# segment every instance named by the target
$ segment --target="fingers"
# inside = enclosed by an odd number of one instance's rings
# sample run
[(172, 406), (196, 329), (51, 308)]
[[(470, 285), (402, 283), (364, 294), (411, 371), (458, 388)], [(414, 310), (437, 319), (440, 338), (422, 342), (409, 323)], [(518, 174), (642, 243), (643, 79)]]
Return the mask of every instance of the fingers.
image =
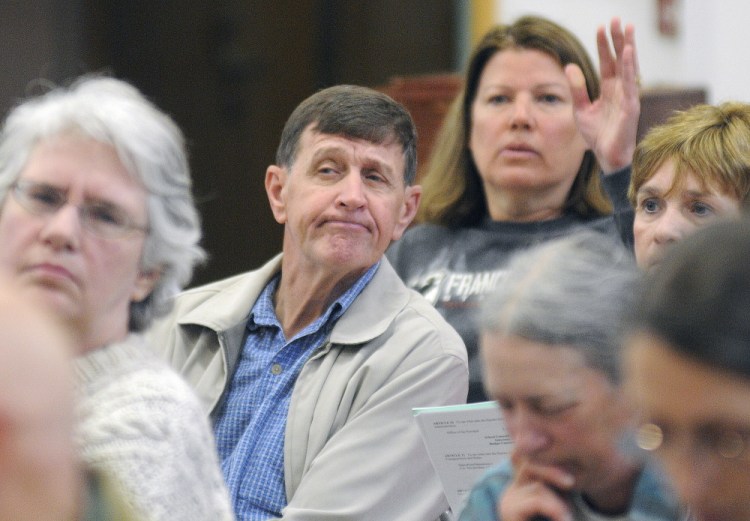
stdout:
[(518, 467), (517, 480), (520, 483), (530, 483), (534, 482), (542, 484), (546, 487), (559, 492), (566, 492), (572, 489), (575, 483), (574, 477), (563, 469), (555, 466), (537, 464), (525, 461)]
[(532, 463), (515, 454), (514, 466), (516, 471), (512, 482), (501, 497), (497, 507), (499, 518), (508, 521), (524, 521), (543, 518), (554, 521), (569, 521), (571, 517), (570, 507), (567, 492), (574, 484), (574, 478), (561, 468)]
[[(634, 98), (639, 96), (638, 90), (640, 81), (639, 76), (639, 69), (635, 44), (634, 28), (632, 24), (627, 24), (623, 30), (617, 26), (618, 33), (623, 37), (620, 43), (621, 48), (618, 54), (618, 75), (621, 77), (622, 81), (624, 95), (628, 98)], [(613, 42), (615, 37), (614, 34), (615, 29), (613, 20)]]
[[(623, 27), (619, 18), (615, 17), (610, 21), (610, 35), (612, 42), (612, 46), (610, 47), (605, 28), (601, 25), (597, 31), (597, 48), (600, 64), (600, 72), (603, 79), (618, 76), (622, 76), (624, 71), (623, 67), (627, 49), (632, 49), (632, 60), (634, 67), (636, 78), (639, 73), (637, 58), (635, 51), (634, 25), (628, 24)], [(614, 55), (612, 52), (612, 48), (614, 49)]]
[(604, 78), (612, 77), (616, 75), (616, 61), (614, 56), (612, 55), (607, 37), (605, 28), (601, 25), (597, 31), (597, 48), (599, 59), (601, 77)]
[(614, 17), (611, 21), (610, 28), (610, 32), (614, 49), (618, 60), (622, 58), (622, 52), (625, 45), (626, 39), (619, 18)]
[(635, 53), (633, 48), (629, 46), (624, 50), (622, 64), (622, 76), (623, 94), (627, 99), (638, 98), (639, 94), (639, 79), (637, 69)]
[(630, 47), (632, 50), (632, 59), (636, 78), (640, 77), (640, 71), (637, 53), (635, 38), (635, 32), (633, 24), (628, 24), (625, 28), (625, 43), (626, 47)]

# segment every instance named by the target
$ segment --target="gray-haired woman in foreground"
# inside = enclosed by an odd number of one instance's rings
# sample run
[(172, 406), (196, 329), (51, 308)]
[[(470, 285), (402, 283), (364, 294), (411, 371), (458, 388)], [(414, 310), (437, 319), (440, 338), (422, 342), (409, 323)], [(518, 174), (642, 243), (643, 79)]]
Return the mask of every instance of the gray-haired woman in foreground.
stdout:
[(460, 519), (522, 521), (541, 517), (556, 521), (603, 518), (677, 520), (682, 512), (661, 482), (658, 474), (626, 443), (636, 421), (621, 389), (619, 360), (623, 336), (622, 316), (634, 301), (638, 274), (631, 255), (613, 240), (594, 232), (585, 232), (517, 254), (509, 265), (509, 271), (493, 295), (484, 302), (481, 317), (481, 352), (485, 364), (484, 382), (489, 396), (498, 401), (514, 446), (511, 458), (488, 472), (473, 489)]
[(84, 462), (113, 476), (142, 520), (224, 520), (233, 518), (206, 415), (185, 382), (151, 353), (138, 334), (168, 308), (169, 298), (187, 283), (196, 262), (201, 259), (199, 219), (192, 200), (190, 176), (182, 134), (172, 120), (126, 83), (112, 78), (89, 77), (25, 102), (11, 110), (0, 135), (0, 271), (18, 282), (26, 294), (64, 319), (76, 333), (80, 350), (75, 361), (78, 408), (77, 442)]

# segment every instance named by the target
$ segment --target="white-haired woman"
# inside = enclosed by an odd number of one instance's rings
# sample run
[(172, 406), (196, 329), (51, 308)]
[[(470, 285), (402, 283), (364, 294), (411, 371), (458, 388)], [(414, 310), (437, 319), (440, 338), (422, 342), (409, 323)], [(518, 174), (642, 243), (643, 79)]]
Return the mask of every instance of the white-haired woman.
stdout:
[(149, 351), (138, 333), (168, 308), (169, 298), (188, 282), (194, 266), (201, 258), (199, 217), (193, 203), (190, 177), (182, 133), (173, 121), (128, 84), (110, 77), (83, 77), (71, 85), (25, 101), (10, 112), (0, 136), (0, 270), (19, 282), (25, 292), (66, 320), (77, 333), (80, 349), (76, 362), (79, 420), (76, 439), (84, 462), (106, 472), (119, 482), (127, 499), (142, 519), (233, 519), (233, 515), (220, 472), (209, 425), (198, 401), (184, 381)]

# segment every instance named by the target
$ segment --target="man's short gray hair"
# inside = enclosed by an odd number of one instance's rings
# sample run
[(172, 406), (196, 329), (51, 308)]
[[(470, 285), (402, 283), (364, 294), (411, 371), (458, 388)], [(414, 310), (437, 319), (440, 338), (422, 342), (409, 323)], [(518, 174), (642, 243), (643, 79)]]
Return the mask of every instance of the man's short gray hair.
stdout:
[(411, 185), (415, 181), (417, 165), (417, 139), (416, 128), (408, 111), (400, 104), (385, 94), (366, 87), (350, 85), (337, 85), (317, 92), (301, 102), (292, 113), (284, 126), (276, 156), (277, 166), (291, 167), (296, 157), (301, 136), (310, 124), (316, 132), (363, 140), (377, 144), (397, 143), (402, 149), (405, 163), (404, 180), (406, 185)]

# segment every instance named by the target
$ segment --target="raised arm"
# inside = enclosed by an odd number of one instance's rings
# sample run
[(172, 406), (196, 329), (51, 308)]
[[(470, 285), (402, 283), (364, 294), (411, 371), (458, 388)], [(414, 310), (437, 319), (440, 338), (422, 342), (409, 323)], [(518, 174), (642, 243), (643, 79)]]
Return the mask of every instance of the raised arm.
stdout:
[(614, 54), (608, 41), (605, 26), (600, 26), (597, 32), (597, 45), (600, 65), (601, 83), (601, 92), (598, 99), (591, 101), (586, 90), (585, 80), (581, 69), (575, 64), (566, 65), (565, 71), (571, 86), (576, 120), (580, 131), (594, 153), (604, 173), (612, 173), (630, 164), (635, 147), (640, 108), (638, 77), (638, 65), (633, 26), (629, 24), (623, 28), (618, 18), (612, 18), (610, 29)]

